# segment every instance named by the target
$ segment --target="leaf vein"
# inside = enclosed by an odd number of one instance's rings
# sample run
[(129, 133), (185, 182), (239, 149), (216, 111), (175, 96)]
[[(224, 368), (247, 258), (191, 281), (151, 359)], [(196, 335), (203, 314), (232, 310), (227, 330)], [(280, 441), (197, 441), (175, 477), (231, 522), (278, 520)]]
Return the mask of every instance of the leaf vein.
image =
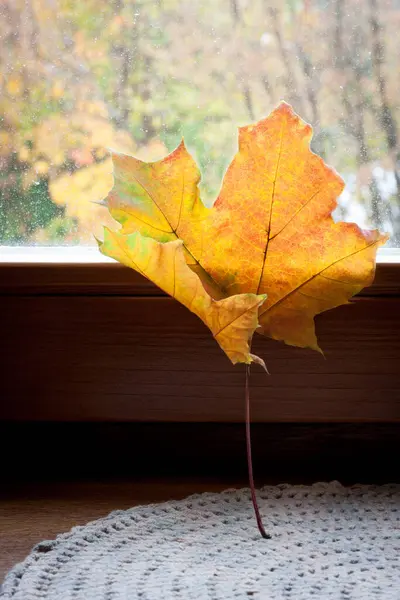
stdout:
[(228, 323), (221, 328), (217, 333), (213, 334), (216, 339), (221, 333), (223, 331), (233, 324), (235, 321), (239, 319), (249, 311), (255, 308), (253, 307), (258, 305), (256, 304), (257, 305), (253, 305), (247, 308), (241, 313), (234, 318)]
[(270, 238), (270, 233), (272, 220), (273, 206), (275, 198), (275, 192), (276, 182), (278, 175), (282, 151), (283, 141), (283, 137), (284, 125), (286, 124), (286, 120), (282, 120), (281, 130), (280, 135), (280, 143), (277, 162), (275, 172), (274, 179), (272, 183), (272, 191), (270, 211), (269, 216), (269, 220), (267, 232), (267, 238), (266, 243), (260, 275), (256, 293), (259, 293), (262, 281), (265, 266), (267, 258), (267, 255)]
[(309, 203), (310, 202), (322, 191), (323, 191), (323, 187), (316, 192), (298, 209), (287, 222), (278, 232), (269, 238), (269, 241), (273, 240), (276, 237), (281, 234), (281, 233), (291, 222)]
[(326, 267), (325, 267), (319, 272), (315, 274), (292, 290), (290, 292), (270, 306), (265, 310), (260, 312), (260, 316), (271, 310), (273, 307), (277, 306), (302, 287), (312, 280), (321, 275), (323, 272), (339, 262), (366, 250), (371, 247), (380, 243), (380, 239), (367, 245), (360, 249), (350, 253), (336, 260)]

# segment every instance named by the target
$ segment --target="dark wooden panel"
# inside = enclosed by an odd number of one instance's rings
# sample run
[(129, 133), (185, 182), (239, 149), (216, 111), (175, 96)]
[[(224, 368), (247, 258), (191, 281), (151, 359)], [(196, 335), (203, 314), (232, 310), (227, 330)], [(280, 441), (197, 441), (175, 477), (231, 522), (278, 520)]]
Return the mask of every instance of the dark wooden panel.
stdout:
[(376, 275), (373, 284), (360, 292), (359, 296), (400, 296), (400, 262), (395, 263), (378, 263), (376, 266)]
[[(74, 264), (57, 263), (53, 264), (21, 263), (0, 263), (0, 295), (117, 295), (140, 296), (146, 295), (157, 296), (165, 294), (151, 282), (134, 271), (113, 261), (112, 263)], [(400, 296), (400, 263), (378, 263), (374, 284), (361, 292), (360, 296)]]
[[(2, 338), (1, 377), (2, 396), (0, 418), (44, 420), (243, 421), (244, 374), (242, 365), (232, 366), (199, 320), (171, 298), (89, 297), (22, 297), (0, 297)], [(400, 314), (398, 298), (358, 298), (354, 303), (323, 314), (317, 320), (317, 328), (326, 359), (313, 352), (292, 348), (255, 335), (253, 350), (265, 359), (271, 372), (270, 377), (254, 367), (251, 383), (253, 421), (400, 421)]]
[(161, 290), (150, 281), (138, 273), (116, 262), (111, 263), (77, 264), (50, 263), (46, 264), (26, 263), (0, 263), (0, 295), (7, 295), (111, 295), (130, 295), (135, 296), (150, 295), (154, 296), (165, 295)]

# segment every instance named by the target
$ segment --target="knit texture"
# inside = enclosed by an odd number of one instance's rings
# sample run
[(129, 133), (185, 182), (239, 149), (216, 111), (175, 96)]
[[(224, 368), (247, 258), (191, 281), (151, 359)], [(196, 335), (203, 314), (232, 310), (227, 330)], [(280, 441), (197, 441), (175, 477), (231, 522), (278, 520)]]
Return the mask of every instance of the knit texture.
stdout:
[(281, 600), (331, 599), (400, 600), (400, 485), (344, 487), (334, 482), (303, 486), (280, 485), (264, 487), (257, 493), (266, 529), (273, 535), (271, 540), (262, 539), (256, 527), (248, 489), (192, 495), (186, 499), (113, 512), (107, 517), (73, 529), (55, 540), (39, 543), (24, 562), (14, 568), (7, 576), (0, 597), (4, 600), (134, 600), (246, 599)]

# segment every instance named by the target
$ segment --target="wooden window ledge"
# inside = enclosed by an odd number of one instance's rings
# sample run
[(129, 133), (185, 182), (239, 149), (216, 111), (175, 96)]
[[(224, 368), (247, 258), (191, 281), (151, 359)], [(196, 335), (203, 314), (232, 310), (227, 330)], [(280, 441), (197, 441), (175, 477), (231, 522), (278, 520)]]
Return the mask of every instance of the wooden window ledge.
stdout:
[[(2, 319), (2, 339), (0, 420), (243, 422), (244, 371), (240, 365), (233, 367), (198, 318), (138, 274), (114, 262), (102, 261), (91, 251), (92, 261), (61, 260), (54, 262), (39, 260), (32, 249), (32, 262), (21, 262), (6, 252), (0, 264), (0, 312)], [(265, 359), (271, 373), (269, 377), (257, 368), (253, 368), (251, 377), (252, 421), (257, 422), (398, 422), (400, 418), (400, 270), (399, 252), (380, 255), (374, 284), (355, 297), (351, 303), (320, 315), (316, 318), (317, 333), (326, 359), (314, 352), (290, 347), (255, 335), (253, 350)]]

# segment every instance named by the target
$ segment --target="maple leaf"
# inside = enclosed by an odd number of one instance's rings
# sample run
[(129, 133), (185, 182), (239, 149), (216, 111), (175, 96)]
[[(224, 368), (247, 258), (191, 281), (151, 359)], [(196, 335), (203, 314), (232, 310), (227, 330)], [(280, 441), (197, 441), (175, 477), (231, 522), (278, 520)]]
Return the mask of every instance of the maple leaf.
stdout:
[(162, 243), (180, 239), (187, 263), (197, 274), (212, 298), (224, 298), (244, 293), (269, 294), (266, 302), (259, 306), (261, 333), (288, 344), (320, 350), (315, 333), (314, 315), (344, 303), (374, 279), (376, 249), (388, 239), (377, 231), (363, 231), (357, 225), (349, 223), (335, 223), (331, 215), (344, 184), (339, 175), (310, 150), (312, 128), (298, 117), (287, 103), (281, 103), (267, 118), (239, 130), (239, 149), (226, 173), (220, 194), (210, 210), (201, 203), (198, 186), (200, 175), (195, 163), (182, 142), (175, 151), (161, 161), (146, 163), (127, 155), (113, 153), (114, 185), (106, 200), (110, 213), (122, 226), (121, 235), (127, 235), (137, 231)]
[(187, 151), (183, 141), (175, 151), (162, 160), (155, 162), (145, 162), (128, 155), (112, 152), (114, 171), (114, 185), (106, 200), (111, 215), (122, 225), (121, 232), (125, 234), (137, 231), (160, 242), (165, 242), (181, 239), (187, 262), (198, 275), (214, 298), (221, 298), (225, 295), (202, 267), (199, 261), (203, 254), (203, 237), (209, 223), (210, 210), (204, 206), (200, 198), (198, 186), (200, 179), (200, 173), (193, 159)]
[[(207, 244), (200, 262), (228, 293), (237, 293), (244, 290), (255, 293), (268, 293), (268, 299), (260, 310), (261, 333), (292, 345), (320, 350), (315, 333), (314, 315), (345, 303), (351, 297), (373, 282), (377, 247), (389, 239), (377, 231), (364, 231), (352, 223), (335, 223), (331, 215), (337, 204), (337, 198), (345, 185), (339, 175), (310, 150), (312, 127), (299, 118), (288, 104), (282, 103), (267, 118), (254, 125), (239, 129), (239, 149), (225, 175), (220, 195), (214, 205), (215, 216), (209, 234), (211, 239), (218, 239), (217, 264)], [(217, 215), (226, 215), (221, 221)]]
[(205, 289), (200, 279), (189, 267), (185, 259), (182, 240), (161, 243), (137, 232), (126, 235), (104, 228), (104, 241), (99, 243), (99, 249), (103, 253), (134, 269), (149, 279), (196, 314), (210, 329), (215, 339), (233, 363), (241, 362), (248, 363), (255, 361), (263, 365), (263, 361), (249, 352), (249, 342), (258, 324), (258, 309), (265, 299), (265, 295), (244, 294), (236, 295), (217, 301), (212, 298)]

